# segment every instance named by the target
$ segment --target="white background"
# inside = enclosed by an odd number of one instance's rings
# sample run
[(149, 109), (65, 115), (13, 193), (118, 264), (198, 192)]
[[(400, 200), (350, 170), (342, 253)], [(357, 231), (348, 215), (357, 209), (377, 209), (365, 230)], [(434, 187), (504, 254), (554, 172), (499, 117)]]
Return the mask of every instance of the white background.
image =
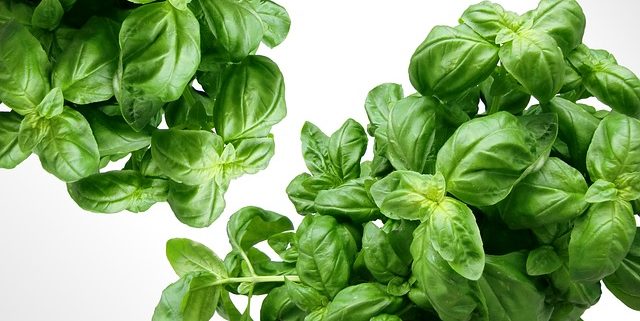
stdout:
[[(305, 119), (314, 122), (326, 132), (333, 132), (349, 117), (366, 124), (363, 102), (368, 91), (380, 82), (404, 83), (406, 94), (413, 92), (408, 81), (407, 68), (411, 54), (436, 24), (454, 25), (462, 11), (476, 1), (373, 0), (326, 0), (318, 1), (281, 0), (294, 21), (289, 38), (276, 50), (261, 50), (279, 64), (286, 78), (289, 116), (275, 128), (277, 151), (268, 170), (235, 181), (227, 194), (227, 207), (224, 215), (211, 228), (199, 230), (188, 228), (177, 221), (166, 204), (157, 205), (145, 214), (96, 215), (81, 211), (68, 196), (64, 184), (42, 170), (37, 159), (33, 156), (15, 170), (0, 170), (0, 318), (4, 321), (62, 320), (67, 321), (149, 321), (163, 288), (177, 279), (165, 258), (164, 247), (166, 240), (175, 237), (188, 237), (206, 244), (222, 255), (228, 251), (225, 223), (230, 214), (244, 206), (254, 205), (296, 217), (284, 191), (289, 181), (304, 169), (299, 146), (299, 131)], [(591, 47), (609, 49), (623, 65), (640, 73), (640, 60), (638, 40), (640, 2), (627, 0), (581, 1), (589, 21), (585, 41)], [(585, 321), (638, 319), (639, 313), (631, 311), (605, 292), (600, 303), (584, 316)], [(537, 0), (504, 0), (499, 2), (508, 9), (520, 12), (536, 7)]]

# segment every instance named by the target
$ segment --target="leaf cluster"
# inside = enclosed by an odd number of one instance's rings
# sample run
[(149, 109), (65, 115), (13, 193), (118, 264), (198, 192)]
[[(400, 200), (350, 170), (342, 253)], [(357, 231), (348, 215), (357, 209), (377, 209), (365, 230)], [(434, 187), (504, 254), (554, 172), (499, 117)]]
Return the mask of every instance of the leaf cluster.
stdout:
[[(195, 227), (209, 226), (225, 208), (224, 195), (232, 179), (264, 169), (274, 153), (274, 140), (269, 130), (286, 115), (283, 77), (277, 65), (267, 57), (255, 55), (260, 43), (273, 47), (281, 43), (289, 32), (290, 20), (285, 9), (270, 0), (174, 0), (164, 1), (142, 0), (9, 0), (0, 2), (0, 100), (13, 111), (0, 113), (0, 168), (13, 169), (33, 153), (38, 156), (44, 169), (68, 184), (69, 194), (83, 209), (97, 213), (144, 212), (157, 202), (168, 202), (180, 222)], [(122, 159), (128, 160), (122, 170), (110, 171), (103, 170), (111, 163)]]
[[(295, 232), (283, 216), (249, 207), (233, 215), (228, 232), (233, 250), (224, 261), (226, 276), (205, 272), (210, 284), (234, 283), (233, 287), (219, 287), (220, 299), (207, 306), (229, 320), (249, 320), (249, 314), (228, 313), (225, 293), (266, 294), (259, 320), (374, 321), (387, 320), (482, 321), (575, 321), (600, 299), (602, 282), (629, 308), (640, 310), (640, 238), (634, 214), (640, 210), (640, 102), (639, 79), (604, 50), (590, 49), (581, 43), (586, 21), (580, 5), (572, 0), (542, 0), (537, 8), (520, 16), (487, 1), (467, 8), (456, 27), (435, 27), (412, 57), (409, 74), (418, 93), (406, 96), (398, 84), (383, 84), (370, 91), (365, 104), (370, 123), (367, 129), (351, 119), (329, 136), (309, 122), (302, 129), (302, 152), (309, 171), (296, 177), (287, 188), (288, 196), (304, 219)], [(157, 312), (166, 310), (166, 294), (175, 284), (166, 290), (153, 320), (208, 320), (214, 311), (196, 316), (190, 314), (206, 305), (183, 294), (179, 314), (164, 318)], [(601, 112), (580, 101), (593, 95), (613, 110)], [(276, 262), (252, 246), (263, 240), (280, 256)], [(374, 139), (374, 159), (362, 161), (369, 141), (367, 133)], [(258, 224), (246, 221), (258, 211), (262, 214)], [(206, 259), (202, 267), (215, 261), (222, 268), (221, 260)]]

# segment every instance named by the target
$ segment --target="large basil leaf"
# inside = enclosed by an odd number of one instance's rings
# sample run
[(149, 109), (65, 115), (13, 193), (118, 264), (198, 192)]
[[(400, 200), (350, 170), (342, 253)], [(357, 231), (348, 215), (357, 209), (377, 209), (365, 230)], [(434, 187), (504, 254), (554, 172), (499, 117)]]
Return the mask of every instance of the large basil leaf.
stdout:
[(529, 175), (517, 184), (506, 199), (501, 202), (498, 206), (502, 219), (513, 229), (534, 228), (570, 220), (579, 216), (587, 209), (588, 204), (585, 200), (584, 196), (588, 188), (585, 180), (581, 173), (558, 158), (550, 158), (540, 170)]
[(466, 9), (460, 19), (460, 22), (465, 24), (483, 37), (493, 42), (495, 41), (496, 37), (503, 29), (512, 27), (517, 24), (518, 17), (515, 13), (504, 10), (504, 8), (498, 4), (487, 1), (483, 1), (483, 2), (473, 5)]
[(163, 103), (178, 100), (194, 76), (200, 61), (200, 31), (197, 19), (189, 10), (178, 10), (167, 2), (144, 5), (133, 10), (123, 22), (120, 32), (120, 45), (121, 51), (115, 89), (116, 96), (121, 105), (122, 113), (129, 124), (136, 129), (143, 129), (156, 114)]
[(93, 18), (76, 33), (71, 43), (66, 46), (57, 60), (53, 70), (52, 79), (53, 86), (61, 88), (66, 100), (79, 104), (86, 104), (108, 100), (114, 95), (113, 78), (117, 70), (119, 54), (118, 36), (120, 25), (108, 18)]
[(483, 38), (464, 24), (454, 28), (442, 26), (436, 26), (429, 34), (425, 40), (417, 49), (412, 57), (409, 69), (411, 82), (420, 93), (426, 96), (434, 95), (444, 99), (458, 94), (478, 84), (488, 77), (496, 67), (498, 60), (498, 47)]
[(168, 184), (167, 180), (147, 178), (135, 171), (123, 170), (92, 175), (74, 183), (68, 184), (68, 191), (73, 200), (82, 208), (89, 211), (100, 213), (115, 213), (127, 210), (133, 212), (144, 212), (157, 202), (163, 202), (167, 200)]
[(34, 10), (31, 22), (33, 26), (44, 29), (50, 30), (54, 30), (59, 24), (64, 14), (64, 9), (61, 4), (59, 0), (41, 0)]
[[(392, 243), (399, 229), (388, 231), (378, 228), (371, 221), (365, 225), (363, 234), (362, 245), (362, 250), (364, 262), (367, 268), (371, 273), (379, 282), (386, 283), (397, 277), (404, 278), (408, 277), (411, 272), (410, 267), (412, 259), (408, 254), (409, 247), (401, 246), (397, 243)], [(407, 237), (411, 240), (411, 234), (407, 235), (402, 234), (402, 237)], [(412, 231), (409, 228), (404, 230)]]
[[(51, 67), (47, 55), (36, 38), (23, 26), (17, 22), (13, 21), (0, 26), (0, 100), (19, 114), (25, 115), (33, 111), (50, 90), (49, 77)], [(25, 70), (26, 66), (30, 67)]]
[(34, 8), (28, 4), (23, 2), (19, 0), (9, 0), (0, 2), (0, 25), (3, 25), (14, 20), (22, 25), (28, 26), (31, 24)]
[[(220, 0), (197, 0), (192, 2), (196, 8), (195, 12), (201, 15), (200, 19), (211, 34), (215, 37), (216, 45), (221, 46), (227, 53), (231, 61), (239, 61), (251, 54), (257, 49), (263, 37), (263, 23), (260, 17), (254, 8), (248, 1)], [(203, 40), (212, 41), (210, 40), (203, 37)]]
[(271, 48), (276, 47), (284, 41), (289, 32), (291, 21), (288, 13), (285, 8), (269, 0), (251, 0), (258, 15), (263, 25), (263, 35), (262, 42)]
[(127, 154), (141, 149), (147, 147), (151, 144), (151, 134), (148, 127), (141, 131), (135, 131), (127, 124), (121, 116), (108, 116), (102, 112), (90, 110), (83, 113), (90, 125), (98, 146), (101, 157), (122, 154)]
[(443, 202), (446, 192), (444, 179), (441, 174), (431, 175), (423, 175), (409, 171), (395, 171), (386, 177), (375, 183), (371, 188), (371, 195), (383, 214), (392, 219), (401, 219), (426, 221), (442, 200)]
[(263, 301), (260, 311), (260, 321), (302, 321), (308, 313), (297, 307), (288, 294), (287, 288), (283, 286), (274, 289), (267, 295)]
[(444, 145), (440, 150), (437, 157), (436, 170), (442, 173), (446, 179), (447, 190), (465, 203), (476, 206), (483, 206), (494, 205), (506, 197), (517, 183), (527, 173), (527, 169), (535, 163), (543, 152), (530, 148), (536, 145), (536, 139), (516, 117), (506, 112), (499, 112), (492, 115), (472, 120), (462, 125)]
[(225, 142), (231, 142), (239, 139), (265, 137), (274, 125), (281, 121), (286, 116), (286, 105), (284, 99), (284, 83), (282, 75), (276, 64), (268, 58), (261, 56), (250, 56), (238, 64), (234, 64), (225, 70), (224, 81), (216, 101), (214, 119), (217, 133), (224, 138)]
[(432, 246), (442, 258), (448, 262), (452, 269), (464, 277), (470, 280), (478, 280), (482, 275), (485, 264), (485, 256), (481, 236), (472, 211), (463, 203), (451, 198), (445, 198), (433, 211), (428, 222), (429, 234), (433, 237)]
[(339, 292), (327, 307), (326, 314), (322, 320), (329, 321), (368, 321), (373, 317), (379, 314), (386, 313), (397, 313), (403, 306), (403, 301), (401, 298), (392, 296), (385, 291), (385, 287), (379, 284), (373, 283), (363, 283), (357, 285), (351, 286), (344, 289)]
[(597, 129), (593, 137), (591, 144), (587, 153), (587, 166), (592, 182), (601, 179), (615, 183), (625, 174), (640, 172), (640, 136), (633, 134), (640, 132), (640, 121), (624, 115), (613, 113), (603, 119)]
[(153, 134), (151, 151), (154, 159), (165, 174), (173, 180), (177, 182), (189, 185), (197, 185), (204, 184), (222, 176), (223, 166), (221, 159), (224, 147), (222, 140), (220, 137), (208, 131), (201, 131), (179, 130), (170, 129), (157, 131)]
[(622, 66), (618, 65), (615, 59), (612, 55), (605, 51), (597, 50), (592, 50), (583, 45), (581, 45), (568, 56), (570, 62), (578, 71), (582, 77), (582, 82), (585, 88), (599, 100), (607, 105), (615, 111), (637, 118), (640, 117), (640, 79), (630, 70)]
[(219, 279), (227, 278), (227, 272), (223, 261), (211, 250), (202, 244), (188, 239), (172, 239), (167, 242), (166, 249), (167, 258), (175, 271), (180, 277), (186, 276), (190, 273), (208, 273)]
[(576, 280), (591, 282), (596, 282), (613, 273), (617, 270), (627, 254), (632, 244), (636, 230), (635, 221), (631, 204), (624, 201), (607, 202), (592, 204), (586, 214), (577, 221), (571, 235), (569, 246), (569, 267), (572, 278)]
[(276, 234), (293, 229), (293, 224), (288, 218), (282, 215), (255, 207), (245, 207), (232, 215), (227, 225), (227, 232), (231, 244), (234, 250), (241, 253)]
[(206, 227), (211, 225), (222, 213), (225, 207), (224, 194), (227, 186), (221, 186), (214, 181), (210, 181), (201, 185), (193, 186), (171, 182), (167, 201), (177, 218), (184, 224), (194, 227)]
[(386, 127), (392, 105), (404, 97), (402, 86), (398, 84), (388, 83), (377, 86), (368, 93), (365, 103), (365, 108), (370, 122), (369, 133), (373, 135), (379, 127)]
[(637, 231), (634, 241), (629, 252), (629, 253), (615, 273), (605, 278), (604, 282), (608, 289), (620, 300), (629, 307), (636, 310), (640, 310), (640, 231)]
[(526, 256), (522, 253), (513, 253), (505, 256), (488, 256), (485, 272), (479, 282), (480, 288), (486, 301), (490, 321), (510, 321), (514, 320), (531, 321), (549, 320), (553, 308), (546, 303), (546, 297), (541, 286), (525, 274), (525, 264)]
[(299, 255), (297, 263), (297, 271), (301, 281), (305, 284), (315, 289), (324, 295), (332, 298), (341, 290), (349, 284), (351, 268), (355, 259), (356, 249), (356, 243), (347, 228), (336, 221), (332, 216), (307, 216), (302, 226), (298, 229), (296, 237)]
[(594, 134), (599, 124), (600, 120), (595, 117), (580, 106), (568, 100), (557, 97), (554, 98), (544, 107), (558, 116), (559, 128), (558, 136), (568, 147), (572, 165), (576, 168), (585, 171), (586, 169), (586, 163), (587, 151), (592, 140)]
[(330, 172), (330, 166), (328, 153), (329, 143), (329, 137), (325, 134), (315, 125), (309, 122), (305, 122), (301, 132), (302, 152), (305, 163), (310, 172), (315, 175), (319, 175)]
[(448, 111), (440, 111), (439, 101), (425, 97), (408, 97), (395, 103), (389, 115), (387, 131), (388, 138), (387, 157), (396, 170), (410, 170), (420, 173), (434, 173), (437, 153), (440, 148), (453, 133), (455, 129), (454, 125), (449, 124), (442, 113)]
[(330, 137), (328, 150), (329, 160), (332, 170), (337, 177), (345, 181), (359, 177), (360, 173), (360, 162), (362, 157), (366, 151), (368, 139), (364, 130), (360, 124), (350, 118)]
[(583, 11), (577, 1), (573, 0), (541, 0), (537, 8), (527, 14), (533, 22), (532, 28), (546, 33), (553, 37), (565, 55), (581, 44), (586, 25), (586, 19)]
[(89, 125), (85, 118), (79, 113), (71, 108), (65, 107), (63, 112), (59, 115), (49, 120), (47, 134), (39, 144), (34, 151), (40, 158), (43, 168), (65, 182), (73, 182), (98, 172), (99, 162), (99, 152), (98, 147)]
[(473, 319), (483, 320), (487, 319), (487, 311), (477, 282), (466, 279), (454, 271), (447, 262), (438, 253), (433, 247), (432, 240), (427, 223), (422, 223), (414, 232), (414, 238), (411, 248), (411, 253), (414, 258), (412, 269), (417, 282), (417, 287), (426, 293), (430, 303), (443, 321), (475, 320)]
[[(549, 36), (543, 33), (532, 30), (526, 30), (517, 33), (514, 37), (512, 41), (508, 42), (501, 47), (499, 52), (500, 60), (505, 69), (524, 87), (527, 92), (537, 98), (540, 102), (544, 102), (548, 101), (558, 93), (564, 84), (565, 66), (564, 58), (562, 52), (553, 39)], [(532, 69), (531, 66), (538, 66)]]
[(221, 288), (217, 286), (207, 286), (207, 284), (216, 279), (211, 275), (205, 274), (189, 274), (184, 276), (178, 281), (172, 284), (165, 289), (152, 317), (152, 321), (209, 321), (214, 314), (220, 298)]
[(334, 189), (323, 190), (318, 193), (315, 202), (315, 208), (318, 213), (324, 215), (330, 215), (339, 218), (348, 219), (357, 223), (363, 223), (375, 220), (380, 217), (380, 212), (373, 199), (368, 191), (368, 186), (371, 182), (361, 179), (350, 181)]
[(18, 136), (22, 119), (22, 117), (15, 113), (11, 112), (0, 112), (0, 168), (10, 169), (14, 168), (25, 160), (31, 153), (31, 151), (23, 151), (18, 142)]

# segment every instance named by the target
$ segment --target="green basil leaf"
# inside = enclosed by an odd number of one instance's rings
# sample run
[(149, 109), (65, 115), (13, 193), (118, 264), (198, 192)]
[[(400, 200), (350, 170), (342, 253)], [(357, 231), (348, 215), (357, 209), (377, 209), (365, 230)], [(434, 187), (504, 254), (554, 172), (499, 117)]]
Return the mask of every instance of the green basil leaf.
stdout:
[(604, 180), (599, 179), (590, 186), (585, 196), (585, 200), (589, 203), (598, 203), (611, 201), (615, 201), (618, 197), (618, 191), (615, 184)]
[(291, 300), (302, 310), (308, 312), (312, 312), (318, 309), (325, 307), (329, 302), (328, 298), (319, 293), (318, 291), (308, 286), (290, 281), (289, 279), (285, 279), (285, 285), (288, 294)]
[(550, 274), (554, 272), (562, 266), (562, 260), (551, 246), (542, 246), (530, 252), (529, 252), (526, 263), (526, 270), (528, 275), (533, 276), (538, 276)]
[(225, 164), (225, 171), (229, 176), (228, 172), (237, 173), (230, 177), (238, 177), (244, 174), (254, 174), (266, 168), (274, 154), (275, 150), (275, 143), (273, 137), (268, 137), (266, 138), (261, 138), (245, 139), (240, 141), (235, 148), (235, 158), (231, 164)]
[(61, 114), (63, 110), (64, 104), (64, 98), (61, 89), (56, 87), (49, 92), (38, 105), (36, 108), (37, 113), (41, 116), (47, 119), (50, 119)]
[[(640, 232), (637, 231), (631, 249), (619, 268), (611, 275), (607, 276), (604, 280), (605, 285), (625, 304), (632, 308), (637, 309), (637, 303), (640, 298), (640, 243)], [(633, 307), (634, 303), (636, 308)]]
[(357, 249), (355, 240), (347, 228), (336, 221), (332, 216), (306, 216), (302, 226), (298, 229), (296, 238), (298, 246), (299, 255), (297, 263), (297, 271), (301, 281), (306, 285), (311, 287), (328, 297), (333, 298), (337, 293), (348, 285), (351, 273), (351, 267), (354, 262)]
[(619, 176), (615, 183), (618, 190), (618, 194), (621, 199), (627, 201), (632, 201), (640, 199), (640, 172), (633, 172), (631, 173), (626, 173)]
[(214, 314), (222, 289), (217, 286), (206, 286), (206, 284), (216, 279), (209, 275), (188, 274), (184, 276), (178, 281), (172, 284), (165, 289), (152, 317), (152, 321), (207, 321), (211, 319)]
[(158, 202), (163, 202), (167, 200), (168, 186), (168, 182), (164, 180), (148, 178), (135, 171), (123, 170), (91, 175), (76, 182), (68, 184), (68, 191), (72, 199), (82, 208), (88, 211), (99, 213), (115, 213), (127, 210), (133, 212), (142, 212), (147, 210), (154, 204)]
[(453, 270), (469, 280), (477, 280), (481, 277), (485, 263), (485, 256), (481, 236), (472, 211), (463, 203), (451, 198), (445, 198), (433, 211), (428, 221), (429, 232), (433, 237), (433, 247), (443, 259), (447, 261)]
[(382, 283), (386, 283), (397, 277), (407, 278), (411, 272), (410, 268), (411, 258), (407, 259), (402, 251), (410, 248), (404, 247), (395, 248), (391, 241), (394, 235), (377, 227), (371, 222), (365, 224), (362, 242), (362, 249), (363, 257), (366, 267), (377, 280)]
[(375, 134), (376, 130), (382, 127), (386, 128), (389, 115), (392, 105), (403, 98), (404, 96), (403, 90), (401, 85), (392, 83), (386, 83), (378, 86), (371, 90), (368, 94), (365, 103), (365, 109), (370, 122), (369, 132), (371, 135)]
[(550, 158), (539, 171), (530, 174), (516, 185), (506, 199), (498, 204), (499, 213), (504, 221), (513, 229), (535, 228), (550, 224), (571, 220), (579, 216), (587, 209), (588, 205), (585, 199), (585, 194), (588, 188), (585, 180), (581, 173), (558, 158)]
[(330, 172), (330, 168), (328, 152), (329, 137), (325, 134), (315, 125), (309, 122), (305, 122), (301, 132), (302, 152), (305, 163), (310, 172), (315, 175), (319, 175)]
[(303, 215), (315, 213), (315, 200), (319, 191), (319, 190), (306, 183), (314, 178), (310, 175), (304, 172), (303, 174), (296, 176), (287, 187), (286, 191), (289, 199), (293, 204), (296, 209), (296, 212)]
[(166, 249), (166, 255), (172, 267), (179, 276), (183, 277), (191, 273), (208, 273), (214, 276), (218, 279), (224, 279), (228, 277), (224, 262), (211, 250), (202, 244), (188, 239), (172, 239), (167, 242)]
[(19, 140), (19, 134), (20, 126), (23, 120), (21, 116), (13, 112), (0, 112), (0, 147), (0, 168), (13, 169), (25, 160), (31, 153), (31, 151), (25, 151), (20, 147)]
[(421, 173), (434, 173), (437, 154), (438, 151), (455, 130), (454, 126), (448, 123), (440, 110), (439, 102), (426, 97), (408, 97), (396, 102), (389, 114), (387, 132), (388, 138), (387, 157), (396, 170), (409, 170)]
[(175, 129), (155, 131), (153, 135), (151, 149), (153, 158), (165, 174), (173, 180), (177, 182), (189, 185), (199, 185), (207, 183), (222, 175), (224, 165), (221, 160), (224, 146), (221, 138), (215, 134), (208, 131), (174, 130)]
[(187, 10), (188, 8), (188, 4), (192, 1), (190, 0), (169, 0), (170, 3), (176, 8), (180, 10)]
[[(218, 0), (220, 1), (200, 0), (192, 1), (197, 10), (193, 10), (200, 15), (199, 20), (203, 22), (203, 27), (206, 28), (207, 32), (213, 35), (216, 45), (224, 49), (230, 60), (235, 62), (240, 61), (249, 55), (255, 52), (263, 38), (263, 22), (258, 14), (248, 1)], [(212, 40), (203, 37), (203, 39), (210, 41)]]
[(554, 38), (560, 48), (566, 54), (581, 44), (586, 25), (586, 19), (583, 11), (577, 1), (573, 0), (541, 0), (537, 8), (528, 14), (533, 21), (533, 29), (544, 32)]
[(197, 19), (190, 10), (178, 10), (168, 3), (155, 3), (142, 6), (133, 10), (123, 22), (119, 36), (121, 50), (118, 71), (115, 82), (116, 96), (121, 105), (122, 113), (125, 119), (135, 129), (142, 129), (151, 121), (163, 103), (178, 100), (194, 76), (200, 61), (200, 31)]
[(215, 105), (214, 114), (216, 132), (224, 138), (225, 142), (231, 142), (242, 139), (263, 137), (267, 136), (272, 127), (283, 119), (286, 114), (286, 105), (284, 99), (284, 83), (282, 75), (276, 64), (268, 58), (261, 56), (250, 56), (238, 64), (234, 64), (226, 69), (223, 83)]
[(176, 183), (174, 182), (170, 183), (169, 192), (167, 201), (177, 218), (183, 223), (189, 226), (201, 228), (210, 226), (222, 213), (225, 207), (224, 195), (226, 188), (213, 181), (200, 185), (194, 186)]
[(183, 93), (182, 98), (170, 103), (165, 106), (165, 119), (169, 128), (199, 130), (210, 130), (214, 127), (213, 122), (213, 108), (215, 100), (201, 94), (190, 86)]
[(262, 42), (266, 44), (268, 47), (273, 48), (282, 43), (288, 35), (291, 23), (291, 20), (288, 13), (285, 8), (274, 2), (267, 0), (252, 0), (254, 7), (262, 22), (263, 26), (263, 35)]
[(47, 135), (50, 129), (50, 121), (36, 113), (25, 115), (20, 125), (18, 136), (18, 140), (20, 148), (25, 151), (30, 151), (34, 150), (36, 146), (42, 142)]
[(38, 145), (34, 151), (40, 158), (43, 168), (65, 182), (73, 182), (98, 172), (99, 162), (99, 152), (98, 147), (89, 125), (85, 118), (78, 112), (70, 108), (65, 107), (61, 114), (49, 120), (49, 128), (45, 137)]
[(366, 151), (368, 140), (365, 132), (361, 125), (350, 118), (330, 137), (328, 149), (329, 160), (332, 169), (335, 175), (345, 181), (359, 177), (360, 171), (360, 162), (362, 157)]
[(427, 220), (429, 216), (444, 199), (446, 192), (446, 186), (443, 176), (439, 173), (435, 175), (423, 175), (409, 171), (396, 171), (372, 185), (370, 192), (373, 198), (383, 214), (392, 219), (396, 219), (419, 220), (423, 221)]
[[(47, 55), (38, 41), (26, 28), (17, 22), (13, 21), (0, 26), (0, 100), (19, 114), (25, 115), (34, 111), (37, 106), (50, 90), (49, 75), (51, 67)], [(25, 72), (25, 66), (29, 66), (29, 72)]]
[(455, 272), (433, 247), (432, 240), (427, 223), (423, 223), (414, 231), (414, 238), (411, 248), (411, 253), (414, 258), (412, 266), (413, 275), (416, 280), (416, 285), (427, 297), (434, 310), (443, 321), (471, 320), (477, 318), (481, 320), (487, 320), (487, 312), (481, 296), (480, 289), (477, 282), (468, 280)]
[(373, 199), (367, 189), (368, 182), (361, 179), (350, 181), (334, 189), (323, 190), (319, 191), (315, 200), (315, 208), (318, 213), (324, 215), (330, 215), (340, 219), (342, 218), (350, 220), (356, 223), (363, 223), (375, 220), (380, 217), (380, 212)]
[(460, 22), (465, 24), (483, 37), (490, 41), (495, 42), (496, 37), (501, 30), (508, 28), (515, 27), (518, 17), (515, 13), (504, 10), (504, 8), (498, 4), (492, 3), (488, 1), (483, 1), (483, 2), (473, 5), (466, 9), (460, 19)]
[(373, 283), (363, 283), (348, 287), (339, 292), (327, 307), (327, 311), (323, 320), (328, 321), (368, 321), (373, 317), (382, 313), (395, 313), (400, 311), (403, 306), (403, 301), (401, 298), (392, 296), (386, 293), (385, 287), (379, 284)]
[(384, 314), (373, 317), (369, 320), (372, 321), (401, 321), (403, 320), (399, 317), (394, 315), (385, 314)]
[(59, 0), (42, 0), (36, 7), (33, 13), (32, 20), (31, 22), (33, 26), (49, 30), (53, 30), (59, 25), (63, 15), (64, 15), (64, 9), (61, 4)]
[(108, 116), (100, 111), (89, 110), (82, 113), (90, 125), (98, 146), (101, 157), (122, 154), (128, 154), (147, 147), (151, 144), (151, 131), (148, 127), (141, 131), (135, 131), (127, 124), (121, 116)]
[[(518, 33), (513, 40), (503, 45), (500, 49), (499, 53), (501, 62), (504, 67), (525, 89), (530, 94), (537, 98), (540, 102), (544, 102), (548, 101), (558, 93), (564, 84), (565, 64), (563, 55), (556, 42), (549, 36), (543, 33), (530, 30), (526, 30)], [(538, 66), (536, 69), (529, 66)]]
[(109, 100), (114, 94), (113, 81), (118, 65), (119, 51), (118, 36), (120, 25), (112, 20), (105, 18), (91, 18), (74, 36), (72, 41), (66, 46), (57, 60), (53, 70), (52, 79), (53, 85), (62, 89), (66, 100), (79, 104), (87, 104)]
[(596, 282), (615, 272), (623, 261), (631, 246), (636, 232), (636, 226), (632, 208), (630, 203), (623, 201), (612, 201), (592, 204), (586, 214), (577, 221), (571, 235), (569, 246), (569, 267), (572, 278), (581, 281)]
[(506, 197), (512, 189), (523, 177), (544, 152), (530, 148), (536, 144), (536, 139), (516, 117), (506, 112), (499, 112), (492, 115), (472, 120), (460, 126), (451, 138), (443, 145), (438, 154), (436, 165), (436, 170), (442, 173), (446, 180), (447, 191), (466, 203), (475, 206), (483, 206), (494, 205)]
[[(486, 301), (489, 316), (488, 320), (516, 320), (531, 321), (548, 320), (553, 310), (547, 303), (545, 293), (541, 291), (535, 281), (526, 275), (525, 270), (525, 264), (526, 256), (522, 253), (514, 253), (504, 256), (487, 256), (487, 265), (483, 277), (479, 282), (481, 290)], [(504, 295), (505, 292), (511, 293), (511, 295)]]
[(595, 117), (576, 104), (568, 100), (557, 97), (551, 100), (544, 108), (557, 115), (559, 124), (558, 129), (558, 137), (567, 144), (571, 158), (571, 165), (580, 170), (586, 171), (586, 159), (589, 146), (600, 121)]
[(298, 321), (303, 320), (307, 313), (297, 307), (297, 306), (291, 299), (285, 286), (281, 286), (273, 290), (265, 297), (260, 310), (260, 321)]
[(481, 37), (467, 26), (463, 25), (454, 28), (442, 26), (436, 26), (418, 48), (412, 57), (409, 69), (411, 82), (418, 92), (426, 96), (434, 95), (442, 99), (458, 94), (480, 83), (492, 73), (498, 62), (498, 47)]
[(14, 20), (20, 24), (26, 26), (30, 26), (34, 9), (31, 5), (18, 0), (8, 0), (0, 3), (0, 26), (10, 22)]
[(592, 181), (602, 179), (611, 182), (615, 182), (623, 174), (627, 173), (640, 172), (640, 137), (633, 134), (640, 131), (640, 121), (624, 115), (614, 113), (606, 117), (602, 120), (595, 133), (587, 154), (587, 168)]
[(286, 217), (282, 215), (255, 207), (245, 207), (232, 215), (227, 224), (227, 232), (231, 245), (235, 251), (242, 252), (247, 250), (257, 244), (266, 240), (273, 235), (286, 231), (293, 230), (292, 222)]

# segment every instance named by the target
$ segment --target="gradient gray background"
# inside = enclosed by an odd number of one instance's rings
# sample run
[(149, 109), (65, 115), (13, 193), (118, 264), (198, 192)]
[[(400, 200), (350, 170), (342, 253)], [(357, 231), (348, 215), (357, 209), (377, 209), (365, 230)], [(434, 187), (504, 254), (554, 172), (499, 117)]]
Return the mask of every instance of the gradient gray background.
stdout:
[[(146, 214), (97, 215), (87, 213), (78, 208), (68, 196), (64, 184), (42, 170), (34, 156), (13, 171), (0, 170), (0, 319), (4, 321), (32, 321), (36, 320), (71, 321), (149, 321), (163, 288), (177, 279), (165, 259), (164, 243), (172, 237), (188, 237), (206, 244), (220, 254), (229, 251), (224, 223), (231, 213), (244, 206), (253, 205), (297, 217), (284, 192), (289, 180), (304, 170), (299, 144), (299, 130), (305, 120), (310, 120), (327, 132), (332, 132), (348, 117), (367, 123), (363, 105), (366, 93), (377, 84), (385, 82), (403, 83), (408, 94), (413, 91), (408, 81), (407, 69), (410, 56), (435, 24), (454, 25), (465, 8), (478, 1), (447, 1), (403, 0), (399, 1), (331, 0), (316, 1), (280, 0), (292, 16), (293, 26), (289, 37), (283, 45), (273, 50), (263, 48), (260, 52), (273, 58), (281, 67), (287, 83), (288, 116), (275, 130), (277, 150), (269, 169), (233, 182), (227, 196), (227, 209), (219, 221), (209, 229), (195, 230), (179, 224), (166, 204), (156, 205)], [(640, 61), (638, 40), (640, 1), (623, 0), (581, 1), (589, 22), (584, 42), (594, 48), (606, 48), (615, 55), (620, 63), (640, 74)], [(600, 303), (584, 316), (585, 321), (638, 319), (639, 313), (630, 311), (605, 292)], [(537, 0), (503, 0), (497, 2), (510, 10), (521, 12), (536, 7)]]

